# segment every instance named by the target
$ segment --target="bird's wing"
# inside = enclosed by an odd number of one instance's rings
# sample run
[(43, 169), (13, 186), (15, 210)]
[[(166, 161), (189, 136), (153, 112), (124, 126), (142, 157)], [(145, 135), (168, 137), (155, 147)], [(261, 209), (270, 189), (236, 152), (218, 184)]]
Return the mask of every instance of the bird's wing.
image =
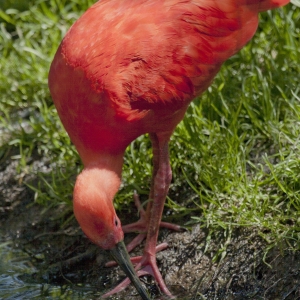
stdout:
[(204, 91), (209, 85), (223, 62), (239, 50), (253, 35), (257, 27), (257, 13), (254, 13), (245, 6), (239, 5), (233, 0), (221, 1), (161, 0), (157, 1), (137, 0), (126, 1), (112, 0), (99, 2), (93, 6), (74, 24), (64, 42), (62, 48), (63, 53), (69, 64), (83, 69), (95, 91), (105, 95), (114, 106), (134, 111), (142, 110), (157, 109), (163, 106), (176, 110)]

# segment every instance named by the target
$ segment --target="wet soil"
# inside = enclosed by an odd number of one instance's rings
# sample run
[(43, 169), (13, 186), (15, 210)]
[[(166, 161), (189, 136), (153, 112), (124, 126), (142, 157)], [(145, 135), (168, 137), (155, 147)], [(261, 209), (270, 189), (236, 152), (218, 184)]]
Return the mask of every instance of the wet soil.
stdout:
[[(180, 232), (173, 232), (164, 229), (160, 230), (159, 242), (166, 241), (170, 247), (157, 254), (158, 264), (168, 287), (178, 299), (246, 299), (291, 300), (300, 299), (300, 252), (294, 252), (282, 249), (273, 249), (264, 257), (265, 250), (268, 246), (265, 241), (261, 239), (255, 229), (237, 229), (233, 234), (227, 246), (226, 256), (216, 261), (217, 254), (227, 241), (222, 231), (209, 242), (206, 231), (196, 225), (190, 230), (184, 230)], [(103, 265), (111, 259), (108, 254), (91, 243), (82, 233), (76, 221), (72, 216), (72, 208), (66, 205), (62, 205), (48, 209), (34, 202), (34, 192), (27, 186), (26, 182), (35, 183), (34, 175), (25, 175), (17, 171), (17, 161), (7, 160), (0, 165), (0, 244), (10, 241), (15, 249), (19, 249), (28, 254), (30, 262), (34, 267), (34, 272), (19, 275), (19, 279), (28, 284), (37, 283), (44, 283), (65, 286), (92, 291), (92, 295), (81, 299), (99, 299), (103, 293), (113, 287), (125, 277), (119, 267), (107, 268)], [(154, 299), (165, 299), (152, 279), (148, 277), (143, 277), (142, 281)], [(111, 299), (139, 299), (134, 288), (130, 287)], [(135, 249), (133, 255), (140, 254), (142, 247)], [(43, 168), (43, 162), (39, 161), (36, 166)], [(134, 235), (128, 235), (125, 241), (129, 241)], [(137, 216), (126, 216), (126, 220)]]

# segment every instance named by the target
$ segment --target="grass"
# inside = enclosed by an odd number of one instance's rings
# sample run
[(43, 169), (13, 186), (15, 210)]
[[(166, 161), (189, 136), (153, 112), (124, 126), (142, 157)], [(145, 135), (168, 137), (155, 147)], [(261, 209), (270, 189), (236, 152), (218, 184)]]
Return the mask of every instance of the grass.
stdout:
[[(256, 228), (271, 247), (278, 245), (300, 250), (300, 92), (299, 78), (300, 70), (300, 10), (289, 4), (286, 8), (262, 14), (259, 28), (253, 40), (240, 52), (226, 62), (210, 88), (191, 104), (184, 120), (180, 123), (173, 136), (170, 146), (173, 180), (166, 206), (173, 211), (172, 220), (179, 223), (186, 219), (186, 227), (196, 223), (209, 230), (211, 237), (222, 229), (228, 237), (236, 227)], [(12, 7), (0, 11), (0, 47), (1, 55), (0, 92), (1, 96), (0, 107), (0, 162), (3, 163), (9, 156), (18, 161), (20, 172), (31, 173), (37, 172), (32, 161), (43, 158), (51, 166), (47, 172), (39, 172), (38, 182), (32, 187), (36, 194), (36, 201), (47, 206), (56, 205), (66, 201), (70, 203), (74, 180), (81, 167), (79, 158), (60, 123), (50, 97), (47, 85), (48, 69), (59, 43), (69, 27), (93, 1), (39, 0), (18, 10)], [(126, 209), (128, 203), (132, 201), (133, 190), (146, 195), (149, 190), (151, 171), (151, 146), (147, 137), (140, 137), (128, 147), (125, 158), (122, 189), (118, 194), (115, 202), (118, 210)]]

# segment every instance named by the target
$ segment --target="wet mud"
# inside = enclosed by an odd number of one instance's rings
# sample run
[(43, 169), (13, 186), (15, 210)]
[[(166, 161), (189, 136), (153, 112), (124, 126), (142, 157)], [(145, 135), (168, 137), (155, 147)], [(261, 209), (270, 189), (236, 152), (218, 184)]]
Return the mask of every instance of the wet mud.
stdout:
[[(113, 287), (125, 277), (119, 267), (105, 268), (105, 263), (110, 260), (109, 254), (93, 245), (84, 235), (72, 215), (72, 207), (67, 205), (46, 208), (34, 202), (34, 191), (25, 184), (37, 182), (34, 175), (25, 175), (17, 169), (17, 161), (7, 160), (0, 165), (0, 254), (6, 251), (4, 245), (9, 245), (17, 257), (21, 251), (23, 255), (19, 260), (21, 264), (26, 253), (26, 264), (31, 267), (23, 273), (19, 271), (16, 279), (29, 287), (39, 285), (44, 289), (52, 286), (61, 287), (53, 299), (100, 299), (103, 293)], [(157, 254), (158, 264), (167, 285), (177, 299), (246, 299), (291, 300), (300, 299), (300, 252), (289, 251), (286, 246), (270, 250), (264, 258), (267, 243), (258, 235), (256, 229), (236, 229), (228, 243), (223, 231), (209, 241), (207, 230), (196, 225), (190, 230), (174, 232), (164, 229), (160, 231), (159, 242), (168, 242), (169, 248)], [(142, 281), (154, 299), (166, 299), (151, 277), (142, 277)], [(140, 299), (132, 286), (111, 299)], [(37, 299), (52, 299), (47, 293), (41, 292)], [(5, 299), (26, 299), (22, 295), (15, 297), (13, 293)], [(131, 255), (139, 255), (143, 247), (138, 247)], [(130, 241), (135, 235), (127, 235), (125, 241)], [(0, 288), (6, 286), (0, 276)], [(126, 220), (136, 218), (136, 215), (126, 216)], [(44, 168), (43, 162), (37, 162), (38, 167)], [(226, 243), (226, 252), (219, 252)], [(19, 261), (13, 257), (14, 262)]]

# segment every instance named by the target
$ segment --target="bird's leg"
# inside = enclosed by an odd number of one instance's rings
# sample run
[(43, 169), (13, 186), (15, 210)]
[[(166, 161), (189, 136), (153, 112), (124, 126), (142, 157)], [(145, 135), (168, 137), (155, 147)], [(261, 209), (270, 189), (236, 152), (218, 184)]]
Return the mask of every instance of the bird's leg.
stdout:
[(139, 263), (136, 267), (137, 271), (141, 266), (142, 268), (138, 273), (138, 275), (142, 275), (149, 274), (153, 276), (163, 292), (167, 295), (171, 297), (172, 295), (166, 286), (156, 263), (156, 247), (158, 235), (166, 197), (168, 192), (172, 177), (172, 173), (170, 165), (169, 151), (168, 145), (171, 133), (162, 133), (158, 134), (153, 134), (150, 136), (153, 147), (153, 159), (155, 167), (154, 167), (151, 192), (150, 196), (152, 200), (148, 205), (148, 209), (150, 205), (150, 215), (146, 243), (142, 257)]
[[(159, 146), (156, 134), (149, 134), (152, 143), (153, 157), (153, 167), (151, 187), (149, 195), (149, 199), (146, 211), (144, 209), (139, 199), (139, 196), (135, 192), (133, 197), (136, 206), (140, 214), (140, 218), (137, 222), (126, 225), (122, 227), (124, 233), (135, 232), (140, 232), (127, 246), (128, 253), (131, 251), (142, 242), (146, 236), (148, 229), (150, 216), (152, 208), (154, 196), (154, 192), (155, 180), (159, 167), (159, 156), (160, 158), (159, 150)], [(160, 222), (158, 226), (170, 229), (176, 231), (178, 231), (182, 228), (178, 225), (166, 222)], [(163, 249), (167, 247), (166, 244)]]
[[(162, 133), (158, 134), (152, 134), (150, 137), (153, 144), (153, 159), (155, 164), (153, 174), (152, 187), (150, 195), (153, 200), (148, 205), (147, 212), (150, 208), (148, 228), (146, 243), (142, 256), (132, 259), (136, 264), (135, 270), (137, 271), (138, 276), (149, 275), (153, 276), (163, 292), (170, 297), (172, 297), (172, 295), (166, 286), (156, 263), (157, 241), (159, 229), (165, 201), (171, 180), (172, 174), (169, 159), (168, 143), (170, 137), (170, 133)], [(108, 293), (112, 294), (118, 292), (126, 287), (130, 283), (128, 279), (126, 279), (111, 291)]]

